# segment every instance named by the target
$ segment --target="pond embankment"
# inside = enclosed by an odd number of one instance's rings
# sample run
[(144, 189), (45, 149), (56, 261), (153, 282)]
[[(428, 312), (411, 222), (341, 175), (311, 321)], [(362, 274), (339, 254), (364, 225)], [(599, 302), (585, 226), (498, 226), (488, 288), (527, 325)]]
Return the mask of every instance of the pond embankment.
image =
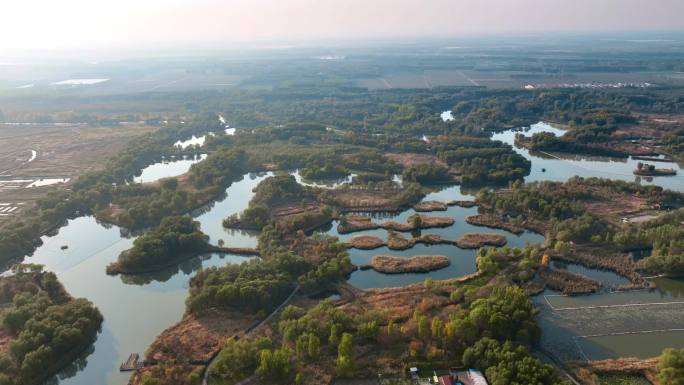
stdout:
[(600, 283), (580, 275), (563, 270), (547, 270), (540, 272), (540, 275), (544, 280), (549, 288), (559, 291), (565, 295), (570, 295), (589, 294), (597, 292), (602, 286)]

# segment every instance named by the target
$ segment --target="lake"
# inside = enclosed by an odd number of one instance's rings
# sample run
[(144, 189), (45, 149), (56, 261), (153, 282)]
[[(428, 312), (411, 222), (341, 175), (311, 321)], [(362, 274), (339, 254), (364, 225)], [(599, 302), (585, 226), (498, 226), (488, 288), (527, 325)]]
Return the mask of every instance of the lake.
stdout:
[(547, 123), (540, 122), (524, 130), (507, 130), (493, 135), (491, 140), (498, 140), (513, 146), (515, 151), (532, 162), (531, 174), (525, 178), (525, 182), (544, 181), (565, 181), (569, 178), (576, 175), (582, 177), (596, 177), (621, 180), (631, 182), (638, 181), (643, 184), (649, 184), (658, 185), (674, 191), (684, 192), (684, 170), (676, 163), (666, 163), (658, 162), (658, 167), (672, 168), (678, 171), (677, 176), (641, 177), (636, 176), (632, 173), (636, 168), (638, 163), (642, 161), (631, 158), (617, 158), (577, 155), (562, 153), (544, 153), (532, 152), (523, 148), (516, 148), (514, 144), (515, 134), (522, 133), (526, 136), (530, 136), (536, 133), (545, 132), (553, 133), (558, 136), (562, 135), (566, 131)]
[[(134, 276), (107, 276), (104, 269), (122, 251), (131, 247), (135, 238), (123, 236), (119, 227), (99, 223), (92, 217), (81, 217), (69, 221), (53, 235), (42, 237), (44, 243), (25, 262), (43, 264), (57, 275), (72, 296), (89, 298), (103, 313), (105, 321), (92, 351), (74, 366), (63, 373), (57, 383), (73, 385), (122, 385), (127, 383), (130, 374), (119, 373), (118, 366), (132, 353), (144, 353), (158, 334), (182, 318), (189, 279), (199, 268), (244, 262), (248, 257), (210, 254), (194, 258), (157, 273)], [(616, 337), (589, 339), (581, 336), (615, 332), (637, 332), (641, 330), (670, 329), (682, 326), (680, 309), (673, 298), (684, 298), (684, 285), (678, 280), (656, 279), (657, 290), (646, 294), (639, 292), (628, 293), (621, 297), (602, 297), (610, 294), (604, 293), (573, 299), (562, 299), (549, 290), (533, 298), (541, 312), (538, 319), (543, 330), (542, 345), (565, 353), (568, 357), (583, 358), (577, 340), (583, 338), (585, 354), (593, 348), (616, 355), (630, 353), (622, 347), (625, 339)], [(463, 250), (451, 245), (419, 246), (399, 252), (382, 248), (370, 251), (350, 250), (351, 260), (357, 264), (367, 264), (374, 255), (383, 254), (409, 256), (423, 254), (444, 254), (451, 260), (452, 266), (426, 274), (385, 275), (371, 270), (353, 272), (349, 279), (350, 283), (362, 288), (398, 286), (422, 281), (428, 276), (436, 279), (459, 277), (475, 271), (475, 250)], [(212, 243), (222, 240), (230, 247), (254, 247), (257, 243), (257, 232), (225, 229), (222, 225), (223, 218), (246, 209), (256, 184), (273, 173), (246, 174), (242, 180), (234, 183), (214, 202), (191, 213), (201, 224), (202, 230), (209, 235)], [(515, 150), (532, 161), (532, 174), (525, 180), (565, 180), (573, 175), (606, 177), (625, 180), (635, 180), (631, 173), (637, 161), (613, 159), (532, 154), (522, 148)], [(449, 227), (423, 230), (421, 234), (437, 234), (452, 241), (467, 233), (485, 232), (505, 235), (510, 247), (543, 242), (543, 236), (528, 231), (518, 236), (502, 230), (473, 226), (465, 223), (465, 217), (477, 213), (477, 208), (450, 207), (447, 211), (428, 214), (455, 218), (455, 224)], [(135, 182), (149, 182), (187, 172), (191, 165), (205, 159), (205, 154), (190, 158), (160, 161), (143, 169)], [(423, 200), (472, 200), (475, 192), (464, 190), (458, 186), (444, 186), (427, 195)], [(565, 268), (611, 284), (619, 284), (624, 279), (612, 273), (570, 264)], [(359, 235), (376, 235), (386, 240), (386, 230), (375, 230), (339, 235), (335, 223), (317, 232), (338, 236), (343, 240)], [(666, 305), (640, 306), (640, 311), (631, 311), (632, 307), (613, 307), (585, 310), (593, 304), (632, 304), (641, 301), (671, 301)], [(665, 346), (679, 345), (679, 334), (663, 334), (647, 349), (649, 354)], [(658, 177), (649, 182), (684, 192), (681, 176), (667, 178)], [(373, 214), (373, 221), (394, 220), (403, 222), (415, 211), (407, 210), (399, 213)], [(303, 181), (295, 171), (294, 176), (303, 183), (324, 187), (332, 187), (348, 181), (350, 177), (334, 181)], [(531, 126), (526, 134), (545, 131), (561, 135), (563, 130), (544, 123)], [(511, 130), (494, 135), (494, 139), (513, 144), (515, 131)], [(578, 310), (553, 310), (546, 298), (561, 307), (582, 307)], [(597, 330), (586, 327), (597, 323), (601, 324)], [(199, 144), (199, 137), (187, 139)]]
[[(92, 352), (86, 352), (86, 357), (60, 374), (59, 384), (72, 385), (125, 385), (131, 373), (119, 373), (119, 365), (132, 353), (143, 353), (161, 332), (181, 319), (185, 309), (189, 279), (199, 268), (245, 262), (249, 257), (234, 255), (207, 254), (184, 262), (156, 273), (130, 276), (109, 276), (105, 274), (105, 267), (117, 258), (118, 254), (132, 246), (134, 239), (123, 236), (120, 227), (99, 223), (91, 216), (70, 220), (53, 235), (42, 237), (43, 243), (25, 262), (44, 264), (47, 269), (55, 272), (69, 293), (76, 297), (83, 297), (92, 301), (101, 311), (105, 320)], [(224, 229), (221, 222), (223, 218), (246, 208), (254, 187), (270, 174), (246, 174), (241, 181), (233, 183), (216, 202), (192, 213), (201, 224), (202, 230), (210, 235), (212, 244), (223, 238), (227, 246), (238, 247), (255, 247), (257, 233)], [(67, 250), (60, 250), (63, 245), (69, 246)]]
[[(434, 245), (417, 244), (413, 248), (405, 250), (392, 250), (386, 247), (369, 250), (349, 249), (350, 258), (355, 265), (368, 265), (374, 255), (387, 255), (409, 257), (419, 255), (443, 255), (449, 258), (451, 263), (448, 267), (427, 273), (385, 274), (371, 270), (358, 270), (352, 273), (348, 281), (352, 285), (362, 288), (372, 288), (393, 287), (422, 282), (428, 277), (435, 279), (457, 278), (476, 272), (476, 266), (475, 262), (477, 250), (467, 249), (461, 249), (453, 245), (442, 244)], [(424, 229), (419, 233), (423, 235), (429, 234), (440, 235), (443, 239), (456, 240), (466, 233), (491, 233), (500, 234), (506, 237), (509, 247), (523, 247), (527, 243), (541, 243), (545, 240), (542, 235), (526, 231), (519, 236), (500, 229), (493, 229), (471, 225), (465, 222), (465, 217), (477, 214), (477, 207), (467, 208), (452, 206), (445, 211), (437, 211), (423, 214), (438, 216), (445, 216), (453, 218), (455, 222), (451, 227)], [(326, 234), (337, 237), (342, 241), (347, 241), (355, 236), (368, 235), (376, 236), (387, 241), (387, 231), (383, 229), (376, 229), (343, 234), (336, 232), (339, 221), (335, 220), (329, 227), (318, 231)], [(461, 192), (460, 188), (453, 186), (442, 190), (429, 194), (422, 200), (473, 200), (472, 196)], [(409, 217), (416, 213), (412, 208), (398, 213), (387, 213), (359, 214), (370, 216), (373, 222), (394, 221), (405, 223)], [(405, 238), (411, 238), (411, 233), (401, 233)]]
[(193, 156), (172, 157), (163, 159), (160, 161), (150, 165), (141, 170), (138, 176), (134, 177), (134, 181), (137, 183), (144, 183), (153, 182), (161, 179), (180, 175), (186, 173), (192, 165), (206, 159), (207, 155), (205, 154), (197, 154)]

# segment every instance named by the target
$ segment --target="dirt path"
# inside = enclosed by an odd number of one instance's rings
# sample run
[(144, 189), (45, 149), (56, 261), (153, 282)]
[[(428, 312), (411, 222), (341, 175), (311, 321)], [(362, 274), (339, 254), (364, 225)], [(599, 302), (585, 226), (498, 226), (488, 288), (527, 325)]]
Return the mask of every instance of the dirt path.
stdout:
[(573, 385), (583, 385), (573, 377), (564, 367), (562, 362), (554, 357), (553, 355), (546, 351), (541, 348), (537, 349), (538, 354), (545, 358), (552, 363), (553, 363), (557, 370), (570, 381)]

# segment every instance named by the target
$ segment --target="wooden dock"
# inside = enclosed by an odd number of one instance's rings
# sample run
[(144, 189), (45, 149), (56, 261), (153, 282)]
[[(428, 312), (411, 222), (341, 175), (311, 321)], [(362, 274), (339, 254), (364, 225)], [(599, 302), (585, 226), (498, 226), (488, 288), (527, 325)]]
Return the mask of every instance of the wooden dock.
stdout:
[(143, 367), (143, 363), (139, 361), (139, 354), (135, 353), (132, 353), (127, 360), (127, 361), (121, 364), (120, 369), (121, 372), (130, 371), (134, 371), (139, 369)]

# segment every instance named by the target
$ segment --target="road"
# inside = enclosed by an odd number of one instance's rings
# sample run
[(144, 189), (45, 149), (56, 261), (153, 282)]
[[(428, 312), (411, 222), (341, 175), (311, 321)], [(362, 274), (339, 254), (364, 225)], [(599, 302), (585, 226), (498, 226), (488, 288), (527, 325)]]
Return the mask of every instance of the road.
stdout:
[[(245, 332), (243, 336), (247, 336), (254, 331), (272, 319), (281, 309), (287, 305), (292, 298), (296, 295), (300, 288), (297, 284), (292, 293), (286, 298), (284, 302), (280, 304), (277, 308), (258, 324)], [(218, 356), (216, 353), (208, 363), (204, 371), (204, 377), (203, 375), (202, 385), (208, 385), (208, 380), (210, 372), (210, 368), (213, 363)], [(252, 376), (243, 380), (235, 385), (247, 385), (255, 383), (255, 378)]]

